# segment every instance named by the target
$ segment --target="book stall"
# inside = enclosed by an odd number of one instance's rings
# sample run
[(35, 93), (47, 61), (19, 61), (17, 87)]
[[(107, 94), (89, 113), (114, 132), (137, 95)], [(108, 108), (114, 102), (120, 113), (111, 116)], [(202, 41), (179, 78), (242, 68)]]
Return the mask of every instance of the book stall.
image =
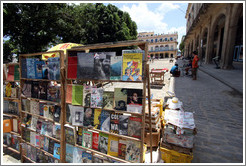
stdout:
[(20, 136), (21, 132), (19, 124), (20, 120), (19, 112), (20, 108), (20, 102), (19, 71), (19, 64), (17, 63), (10, 63), (8, 64), (4, 64), (3, 67), (3, 146), (4, 150), (9, 150), (16, 153), (16, 154), (20, 155)]

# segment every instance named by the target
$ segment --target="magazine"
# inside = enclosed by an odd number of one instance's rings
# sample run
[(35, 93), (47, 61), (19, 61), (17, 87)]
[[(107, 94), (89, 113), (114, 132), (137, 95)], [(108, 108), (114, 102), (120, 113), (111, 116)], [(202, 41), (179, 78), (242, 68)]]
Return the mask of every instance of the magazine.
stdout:
[(126, 147), (127, 141), (123, 139), (119, 139), (118, 150), (118, 157), (122, 159), (125, 159), (126, 153)]
[(69, 107), (72, 119), (72, 125), (81, 126), (83, 126), (84, 114), (84, 107), (69, 105)]
[(72, 79), (76, 79), (77, 77), (77, 67), (78, 61), (77, 56), (72, 56), (74, 57), (68, 56), (68, 65), (67, 74), (67, 78)]
[(96, 86), (91, 88), (92, 89), (91, 93), (92, 91), (91, 96), (91, 108), (101, 108), (103, 105), (103, 88), (97, 88)]
[(52, 58), (48, 58), (48, 63), (47, 61), (48, 65), (48, 79), (51, 80), (60, 80), (60, 59), (59, 57), (56, 57)]
[(34, 98), (39, 98), (39, 82), (37, 81), (32, 81), (31, 93), (31, 97)]
[(111, 71), (110, 80), (121, 80), (121, 76), (122, 70), (121, 72), (122, 66), (122, 56), (112, 56), (111, 58), (111, 62), (110, 67)]
[(38, 61), (38, 58), (26, 58), (26, 64), (27, 68), (26, 66), (27, 70), (27, 78), (31, 79), (35, 79), (35, 61)]
[(90, 153), (86, 153), (88, 152), (83, 151), (82, 156), (82, 162), (85, 163), (92, 163), (92, 154)]
[(103, 109), (113, 109), (114, 107), (114, 92), (104, 91), (103, 94)]
[(47, 92), (48, 82), (46, 82), (40, 81), (39, 84), (39, 98), (45, 100), (47, 100)]
[(49, 138), (48, 137), (44, 137), (44, 144), (43, 149), (48, 152), (49, 146)]
[(84, 115), (83, 126), (88, 126), (89, 127), (94, 126), (94, 109), (92, 108), (84, 108)]
[(121, 114), (115, 113), (111, 113), (110, 116), (110, 132), (113, 133), (119, 134), (119, 115)]
[(136, 141), (129, 140), (127, 141), (126, 154), (126, 158), (124, 158), (128, 161), (138, 163), (140, 162), (140, 142)]
[(72, 85), (72, 105), (83, 105), (83, 85), (74, 85), (76, 84)]
[[(25, 81), (22, 89), (22, 93), (25, 97), (30, 98), (31, 97), (31, 93), (33, 92), (31, 92), (32, 86), (32, 82), (30, 81)], [(7, 84), (6, 89), (6, 95), (8, 98), (7, 93), (8, 95), (7, 91), (7, 88), (9, 84)]]
[(78, 60), (77, 73), (77, 78), (80, 79), (93, 79), (94, 77), (94, 53), (79, 53), (81, 52), (77, 53)]
[(80, 149), (82, 148), (74, 147), (73, 154), (73, 163), (82, 163), (82, 155), (84, 151), (85, 150)]
[(41, 132), (43, 120), (42, 119), (38, 119), (37, 121), (36, 132), (40, 134)]
[(123, 88), (116, 88), (114, 89), (115, 105), (115, 109), (118, 110), (126, 111), (127, 109), (126, 110), (127, 102), (127, 89)]
[(60, 140), (61, 130), (61, 125), (56, 123), (53, 125), (53, 135), (55, 138)]
[(35, 78), (38, 79), (42, 79), (42, 66), (46, 63), (43, 61), (35, 61), (34, 66), (35, 64)]
[(98, 150), (99, 140), (99, 133), (97, 132), (93, 132), (92, 135), (92, 149)]
[(60, 122), (60, 121), (61, 107), (56, 105), (55, 104), (54, 110), (55, 108), (54, 112), (53, 117), (54, 115), (54, 121), (58, 123)]
[(119, 115), (119, 134), (122, 135), (126, 135), (127, 137), (128, 133), (128, 122), (129, 116), (127, 115)]
[(74, 146), (67, 143), (66, 144), (66, 162), (69, 163), (73, 163), (73, 157), (74, 149), (77, 147), (74, 147)]
[(30, 100), (30, 113), (34, 114), (39, 115), (39, 102), (32, 100)]
[(65, 141), (70, 144), (74, 145), (75, 143), (75, 127), (71, 126), (67, 124), (63, 127), (65, 127)]
[(95, 129), (100, 129), (101, 127), (101, 122), (100, 124), (101, 118), (101, 111), (103, 110), (95, 108), (94, 111), (94, 123)]
[(111, 135), (109, 135), (108, 140), (108, 154), (112, 156), (118, 157), (118, 148), (119, 138), (115, 136)]
[(54, 151), (53, 155), (55, 158), (60, 159), (60, 144), (58, 143), (54, 143)]
[(103, 153), (107, 154), (108, 150), (108, 134), (103, 133), (99, 133), (99, 143), (98, 150)]
[(101, 123), (100, 130), (109, 132), (110, 130), (110, 112), (108, 111), (102, 110), (101, 114), (101, 118), (100, 125)]
[(92, 148), (92, 132), (87, 131), (83, 130), (83, 141), (82, 146), (86, 148)]
[(91, 86), (89, 85), (84, 84), (83, 87), (84, 87), (83, 92), (83, 106), (86, 107), (90, 107), (91, 101)]
[(140, 138), (141, 138), (141, 125), (142, 119), (138, 117), (129, 117), (128, 126), (128, 135), (133, 137)]

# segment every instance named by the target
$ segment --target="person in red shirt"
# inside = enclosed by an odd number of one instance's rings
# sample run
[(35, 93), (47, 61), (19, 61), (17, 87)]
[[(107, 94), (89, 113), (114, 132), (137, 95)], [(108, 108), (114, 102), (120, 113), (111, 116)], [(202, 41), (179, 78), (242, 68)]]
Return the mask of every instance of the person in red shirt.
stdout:
[(192, 63), (192, 72), (193, 80), (196, 80), (197, 79), (197, 75), (198, 63), (199, 59), (196, 51), (192, 51), (194, 52), (192, 53), (194, 57)]

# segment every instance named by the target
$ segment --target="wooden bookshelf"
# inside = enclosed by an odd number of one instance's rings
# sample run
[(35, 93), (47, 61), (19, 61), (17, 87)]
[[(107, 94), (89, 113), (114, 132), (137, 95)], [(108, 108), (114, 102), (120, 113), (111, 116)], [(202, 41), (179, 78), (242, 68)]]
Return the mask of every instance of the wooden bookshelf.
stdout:
[(61, 106), (61, 103), (59, 102), (57, 102), (46, 100), (36, 98), (32, 98), (26, 97), (21, 96), (21, 99), (26, 99), (35, 101), (40, 102), (48, 103), (56, 105)]
[(17, 150), (7, 145), (3, 144), (3, 147), (18, 154), (19, 154), (21, 153)]
[[(25, 114), (27, 114), (38, 117), (39, 118), (49, 121), (53, 122), (55, 121), (49, 118), (44, 117), (40, 115), (35, 114), (25, 111), (22, 110), (21, 112)], [(55, 122), (58, 123), (60, 122)]]
[(3, 116), (13, 117), (18, 119), (21, 118), (17, 115), (7, 113), (3, 113)]
[(36, 162), (32, 160), (28, 157), (24, 155), (21, 156), (25, 159), (26, 159), (32, 163), (36, 163)]
[(56, 80), (42, 79), (33, 79), (25, 78), (21, 78), (21, 80), (34, 81), (44, 81), (51, 82), (52, 81), (57, 82), (61, 82), (61, 80)]

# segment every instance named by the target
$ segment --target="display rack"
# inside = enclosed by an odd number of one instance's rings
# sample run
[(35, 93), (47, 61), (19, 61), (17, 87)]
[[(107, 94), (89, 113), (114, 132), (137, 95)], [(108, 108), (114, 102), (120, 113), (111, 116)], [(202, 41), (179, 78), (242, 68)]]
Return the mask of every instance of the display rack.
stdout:
[[(107, 43), (95, 44), (84, 46), (74, 47), (71, 49), (67, 50), (66, 65), (66, 75), (67, 77), (68, 69), (68, 57), (73, 56), (77, 56), (78, 51), (79, 52), (87, 52), (85, 53), (93, 52), (93, 50), (100, 50), (116, 48), (122, 47), (137, 46), (143, 50), (145, 55), (142, 63), (143, 65), (143, 74), (144, 76), (142, 81), (133, 81), (111, 80), (103, 80), (83, 79), (79, 79), (75, 78), (75, 79), (66, 78), (65, 85), (66, 89), (68, 84), (73, 84), (74, 80), (76, 82), (87, 82), (91, 83), (95, 86), (95, 83), (101, 83), (100, 85), (104, 86), (103, 85), (102, 83), (106, 82), (110, 83), (112, 82), (137, 83), (141, 83), (143, 84), (142, 91), (143, 89), (142, 108), (142, 113), (136, 113), (114, 110), (116, 109), (109, 109), (111, 110), (104, 109), (102, 110), (111, 111), (117, 113), (126, 113), (131, 115), (132, 116), (136, 116), (141, 117), (142, 121), (141, 122), (141, 138), (136, 138), (129, 136), (122, 135), (104, 131), (99, 130), (92, 127), (87, 128), (89, 127), (78, 126), (84, 128), (82, 129), (88, 131), (86, 130), (95, 131), (101, 133), (103, 133), (121, 138), (128, 140), (137, 141), (141, 143), (140, 154), (140, 162), (143, 163), (144, 161), (144, 143), (145, 121), (145, 117), (146, 93), (146, 89), (148, 89), (148, 95), (149, 93), (150, 95), (149, 78), (149, 72), (149, 68), (147, 62), (148, 48), (148, 44), (147, 42), (137, 41), (123, 41), (125, 42)], [(79, 145), (77, 145), (77, 140), (74, 146), (90, 152), (93, 154), (91, 155), (97, 154), (116, 160), (120, 162), (126, 163), (130, 162), (123, 159), (106, 154), (96, 150), (90, 148), (86, 148)], [(151, 162), (152, 160), (152, 142), (151, 144)], [(150, 113), (150, 105), (148, 105), (149, 107), (149, 115)], [(65, 153), (63, 153), (63, 158), (65, 158)], [(66, 124), (73, 125), (70, 123), (66, 122)], [(150, 102), (150, 97), (149, 94), (148, 98)], [(150, 128), (151, 126), (151, 119), (150, 121)], [(67, 115), (63, 115), (64, 118)], [(62, 112), (65, 114), (66, 111)], [(76, 127), (76, 125), (73, 126)], [(66, 148), (66, 146), (63, 147)], [(147, 86), (148, 83), (148, 88)], [(67, 88), (66, 91), (67, 93)], [(66, 108), (68, 107), (63, 107)], [(65, 118), (64, 121), (66, 120)]]
[[(28, 71), (23, 68), (22, 70), (22, 67), (26, 65), (24, 62), (26, 63), (27, 59), (36, 58), (40, 59), (37, 61), (41, 60), (42, 54), (44, 54), (47, 52), (42, 52), (30, 54), (22, 54), (19, 56), (20, 68), (20, 82), (21, 96), (20, 100), (21, 104), (25, 100), (38, 102), (39, 105), (42, 101), (45, 104), (49, 105), (49, 104), (53, 106), (54, 107), (60, 107), (60, 120), (57, 122), (53, 119), (48, 118), (43, 115), (42, 115), (25, 110), (23, 110), (25, 106), (21, 107), (20, 106), (21, 122), (22, 122), (21, 129), (22, 130), (21, 135), (21, 143), (23, 146), (21, 146), (21, 151), (23, 152), (21, 156), (21, 161), (23, 162), (27, 160), (30, 162), (35, 163), (31, 158), (24, 154), (24, 149), (23, 149), (24, 145), (29, 145), (37, 150), (41, 153), (42, 153), (46, 156), (50, 156), (52, 158), (56, 161), (63, 162), (64, 159), (63, 156), (64, 151), (61, 149), (65, 148), (63, 146), (64, 141), (62, 135), (64, 135), (63, 130), (64, 132), (64, 128), (63, 113), (64, 107), (63, 109), (64, 97), (64, 82), (61, 80), (64, 80), (64, 55), (63, 51), (53, 51), (49, 53), (58, 53), (59, 61), (60, 69), (59, 67), (60, 73), (60, 79), (40, 78), (32, 77), (27, 79), (27, 75)], [(32, 82), (38, 82), (40, 87), (40, 83), (49, 83), (60, 84), (60, 101), (52, 101), (44, 99), (39, 98), (31, 96), (26, 96), (23, 94), (24, 90), (24, 85), (27, 81)], [(37, 131), (30, 128), (24, 123), (24, 118), (28, 115), (33, 117), (31, 118), (35, 117), (39, 120), (40, 119), (44, 121), (49, 122), (54, 125), (56, 123), (60, 124), (61, 128), (60, 136), (60, 140), (49, 135), (44, 134), (40, 134), (42, 133)], [(46, 137), (50, 140), (52, 140), (60, 144), (60, 159), (55, 158), (52, 153), (44, 150), (43, 147), (37, 146), (26, 140), (25, 139), (26, 135), (22, 134), (25, 132), (29, 132), (28, 131), (40, 135), (38, 136)], [(35, 65), (34, 69), (36, 67), (37, 67), (35, 63), (31, 65)], [(41, 69), (41, 75), (43, 74)], [(46, 95), (48, 95), (48, 92), (46, 92)], [(32, 96), (34, 92), (32, 92)]]
[[(21, 135), (20, 136), (20, 131), (17, 132), (13, 130), (13, 128), (14, 127), (18, 129), (16, 130), (19, 130), (20, 110), (20, 103), (19, 84), (20, 83), (19, 76), (19, 63), (7, 63), (9, 64), (4, 64), (3, 76), (4, 92), (3, 98), (4, 102), (12, 102), (17, 103), (18, 106), (17, 107), (18, 111), (16, 113), (10, 112), (9, 108), (5, 108), (5, 104), (3, 107), (3, 117), (12, 120), (10, 121), (12, 128), (12, 129), (10, 132), (6, 132), (11, 136), (10, 144), (12, 145), (13, 141), (12, 142), (13, 137), (16, 137), (18, 141), (20, 143), (20, 139)], [(20, 144), (19, 144), (18, 145), (18, 149), (15, 148), (10, 146), (3, 143), (3, 146), (4, 150), (9, 150), (16, 153), (16, 154), (21, 155), (20, 146)], [(8, 93), (7, 95), (6, 90), (6, 85), (7, 87), (9, 83), (9, 86), (11, 83), (11, 89)], [(15, 118), (17, 122), (17, 126), (13, 126), (13, 118), (14, 120)], [(8, 110), (6, 113), (6, 109)], [(14, 93), (12, 92), (13, 90), (14, 92)]]

